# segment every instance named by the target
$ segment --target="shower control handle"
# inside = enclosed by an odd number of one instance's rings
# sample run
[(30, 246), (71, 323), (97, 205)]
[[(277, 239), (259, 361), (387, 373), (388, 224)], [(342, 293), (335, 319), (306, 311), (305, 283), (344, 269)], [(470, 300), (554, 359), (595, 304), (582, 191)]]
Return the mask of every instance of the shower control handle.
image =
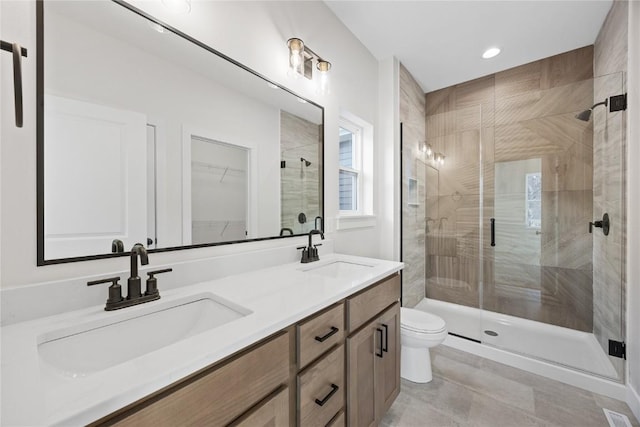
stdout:
[(596, 220), (592, 222), (589, 222), (589, 233), (593, 233), (593, 227), (600, 228), (602, 228), (603, 233), (606, 237), (609, 233), (610, 229), (610, 221), (608, 213), (605, 213), (602, 220)]

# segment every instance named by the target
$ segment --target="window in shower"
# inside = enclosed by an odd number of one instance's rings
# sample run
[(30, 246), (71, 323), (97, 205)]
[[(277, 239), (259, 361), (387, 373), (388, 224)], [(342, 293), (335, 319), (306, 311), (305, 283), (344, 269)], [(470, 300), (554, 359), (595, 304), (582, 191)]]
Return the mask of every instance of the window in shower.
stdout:
[(541, 183), (542, 179), (540, 171), (535, 173), (527, 173), (525, 177), (525, 213), (526, 217), (525, 219), (527, 228), (541, 229), (541, 201), (542, 187)]

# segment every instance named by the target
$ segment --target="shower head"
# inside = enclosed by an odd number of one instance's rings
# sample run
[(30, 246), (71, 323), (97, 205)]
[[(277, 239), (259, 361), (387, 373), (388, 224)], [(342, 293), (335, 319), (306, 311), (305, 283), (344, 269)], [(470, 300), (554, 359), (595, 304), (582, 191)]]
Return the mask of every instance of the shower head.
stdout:
[(588, 122), (590, 119), (592, 111), (592, 109), (587, 109), (589, 110), (585, 110), (576, 115), (575, 118), (582, 121)]
[(576, 119), (587, 122), (590, 120), (591, 114), (594, 108), (600, 105), (604, 105), (606, 107), (608, 104), (608, 99), (606, 99), (602, 102), (600, 102), (595, 104), (589, 109), (581, 112), (575, 116)]
[(310, 166), (311, 164), (311, 162), (301, 157), (300, 160), (302, 162), (304, 162), (306, 167)]

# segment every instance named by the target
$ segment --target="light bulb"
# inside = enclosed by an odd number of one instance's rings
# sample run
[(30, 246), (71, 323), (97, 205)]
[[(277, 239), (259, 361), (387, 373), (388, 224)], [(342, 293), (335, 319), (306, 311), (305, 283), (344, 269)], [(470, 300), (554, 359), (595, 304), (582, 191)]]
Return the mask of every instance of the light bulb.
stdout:
[(488, 49), (482, 54), (482, 58), (487, 59), (493, 58), (494, 57), (498, 55), (501, 51), (500, 49), (496, 47), (493, 47)]
[(304, 75), (304, 45), (303, 41), (297, 38), (292, 38), (288, 40), (287, 44), (289, 48), (289, 67), (290, 75), (295, 78)]
[(316, 66), (319, 73), (319, 80), (317, 88), (317, 93), (321, 95), (325, 95), (329, 94), (330, 90), (329, 71), (331, 67), (331, 63), (323, 60), (318, 60), (317, 66)]

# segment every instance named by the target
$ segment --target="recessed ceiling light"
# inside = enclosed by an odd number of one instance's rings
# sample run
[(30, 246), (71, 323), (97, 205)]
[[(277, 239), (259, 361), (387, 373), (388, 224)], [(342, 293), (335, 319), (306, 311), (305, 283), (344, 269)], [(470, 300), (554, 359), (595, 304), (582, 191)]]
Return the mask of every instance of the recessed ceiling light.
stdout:
[(266, 84), (272, 89), (281, 89), (276, 84), (269, 82)]
[(487, 49), (482, 55), (482, 58), (487, 59), (493, 58), (494, 57), (498, 55), (501, 51), (499, 48), (495, 47)]

